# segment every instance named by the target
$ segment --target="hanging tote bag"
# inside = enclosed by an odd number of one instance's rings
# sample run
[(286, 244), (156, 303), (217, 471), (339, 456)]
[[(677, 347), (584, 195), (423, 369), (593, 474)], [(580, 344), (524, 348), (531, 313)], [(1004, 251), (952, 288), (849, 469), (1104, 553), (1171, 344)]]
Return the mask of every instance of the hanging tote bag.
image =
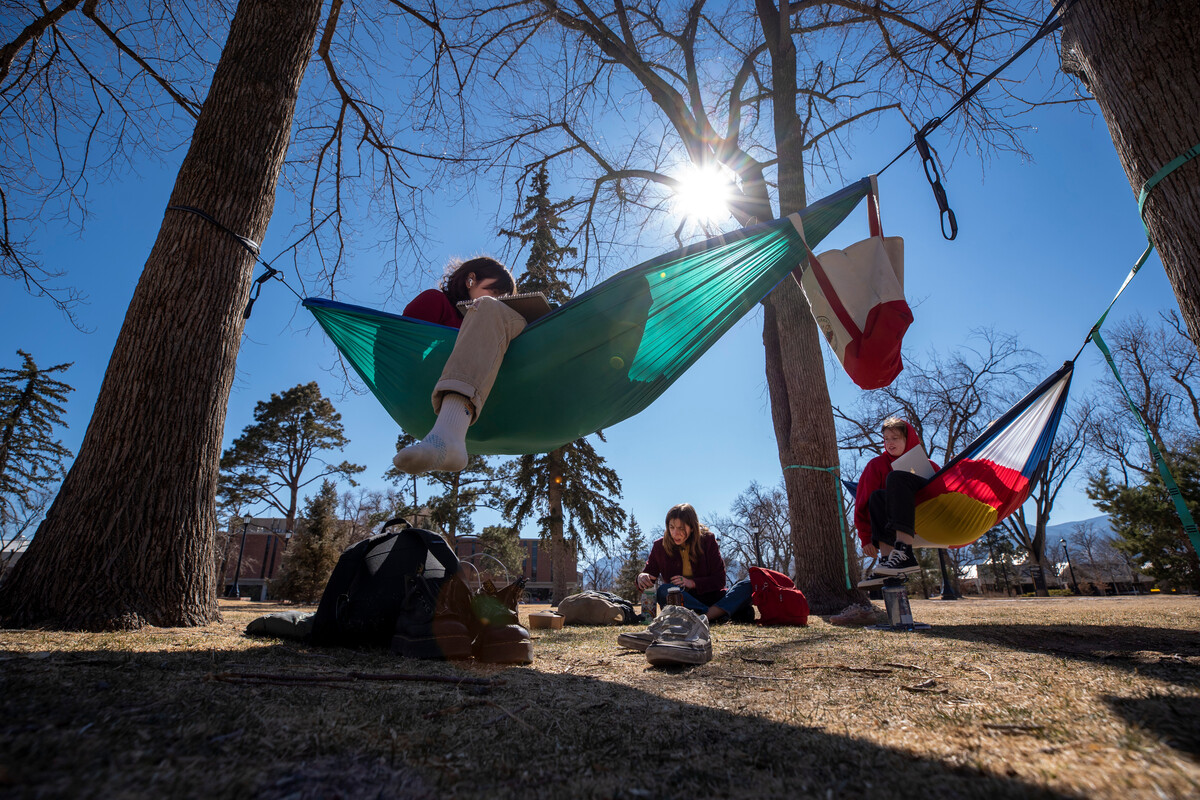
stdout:
[[(815, 257), (809, 250), (808, 267), (798, 277), (818, 326), (849, 376), (861, 389), (868, 390), (888, 386), (902, 371), (901, 346), (903, 335), (914, 319), (903, 292), (903, 238), (882, 236), (876, 176), (871, 176), (871, 190), (867, 196), (870, 237), (843, 250), (829, 250)], [(803, 221), (793, 218), (803, 240)]]

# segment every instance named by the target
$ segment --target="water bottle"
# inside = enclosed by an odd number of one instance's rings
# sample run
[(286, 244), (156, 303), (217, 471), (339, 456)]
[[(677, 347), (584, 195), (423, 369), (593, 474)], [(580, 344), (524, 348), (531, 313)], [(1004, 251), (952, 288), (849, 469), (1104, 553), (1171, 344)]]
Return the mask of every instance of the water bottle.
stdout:
[(902, 630), (911, 631), (915, 629), (906, 589), (903, 582), (897, 582), (896, 586), (883, 585), (883, 597), (890, 625), (893, 630)]
[(666, 605), (671, 606), (676, 606), (681, 605), (681, 589), (676, 586), (672, 586), (667, 590)]
[(657, 612), (656, 590), (653, 584), (643, 591), (641, 599), (641, 609), (642, 615), (646, 621), (650, 621), (656, 616)]

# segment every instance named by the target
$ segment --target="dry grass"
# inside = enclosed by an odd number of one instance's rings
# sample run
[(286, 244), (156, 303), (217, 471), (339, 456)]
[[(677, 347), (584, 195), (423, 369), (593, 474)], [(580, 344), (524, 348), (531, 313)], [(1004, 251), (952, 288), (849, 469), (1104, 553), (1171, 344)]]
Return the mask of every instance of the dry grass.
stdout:
[[(1187, 597), (914, 602), (914, 614), (935, 628), (911, 635), (836, 628), (817, 618), (805, 629), (725, 625), (714, 628), (714, 661), (691, 669), (650, 669), (641, 655), (615, 646), (618, 627), (535, 632), (535, 663), (525, 669), (419, 662), (378, 653), (326, 650), (242, 636), (247, 621), (276, 607), (245, 602), (224, 603), (225, 622), (202, 629), (154, 629), (129, 635), (0, 630), (0, 795), (16, 797), (605, 797), (1196, 797), (1200, 783), (1200, 600)], [(363, 679), (283, 685), (228, 682), (229, 673), (267, 675), (399, 674), (492, 679), (489, 685)]]

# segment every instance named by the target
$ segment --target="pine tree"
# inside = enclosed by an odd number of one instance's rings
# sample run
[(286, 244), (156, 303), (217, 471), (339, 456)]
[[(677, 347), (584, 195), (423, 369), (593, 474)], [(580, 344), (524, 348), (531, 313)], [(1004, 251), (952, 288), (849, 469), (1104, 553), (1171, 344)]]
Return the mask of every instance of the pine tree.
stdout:
[(41, 503), (50, 487), (64, 476), (63, 461), (72, 457), (71, 451), (52, 437), (56, 426), (66, 426), (62, 418), (66, 396), (74, 388), (50, 376), (67, 370), (72, 364), (68, 363), (40, 369), (30, 354), (22, 350), (17, 350), (24, 363), (18, 368), (0, 368), (0, 524), (4, 529)]
[(544, 163), (532, 179), (533, 193), (525, 198), (523, 211), (513, 217), (520, 222), (515, 230), (501, 229), (501, 235), (518, 240), (522, 246), (530, 246), (530, 253), (526, 263), (526, 271), (517, 279), (521, 290), (542, 292), (552, 303), (562, 303), (569, 299), (572, 293), (568, 278), (574, 276), (581, 279), (584, 275), (583, 267), (571, 267), (563, 264), (564, 258), (578, 256), (576, 247), (558, 245), (556, 236), (568, 232), (560, 212), (575, 201), (573, 197), (559, 203), (549, 201), (549, 179)]
[[(539, 514), (538, 524), (550, 547), (553, 567), (552, 602), (558, 603), (567, 593), (567, 566), (578, 545), (580, 536), (605, 547), (611, 531), (625, 523), (625, 513), (613, 498), (620, 497), (620, 479), (586, 439), (582, 438), (548, 453), (524, 455), (509, 463), (514, 490), (504, 504), (504, 513), (517, 527), (536, 510)], [(556, 236), (567, 231), (559, 212), (574, 199), (556, 203), (549, 201), (549, 178), (544, 164), (532, 179), (533, 194), (526, 197), (523, 211), (514, 216), (520, 223), (515, 230), (501, 230), (501, 234), (530, 246), (530, 254), (518, 283), (523, 291), (541, 291), (553, 302), (565, 302), (571, 296), (570, 276), (584, 277), (583, 268), (566, 266), (563, 259), (577, 255), (575, 247), (558, 245)], [(564, 517), (569, 514), (571, 518), (567, 526), (564, 534)], [(603, 433), (598, 431), (597, 436), (604, 442)]]
[[(484, 455), (469, 454), (467, 464), (460, 472), (428, 472), (421, 477), (442, 492), (434, 494), (422, 503), (417, 502), (414, 476), (401, 472), (392, 466), (383, 476), (401, 488), (411, 480), (414, 493), (413, 505), (419, 511), (424, 507), (428, 512), (428, 526), (444, 534), (453, 547), (459, 536), (471, 534), (474, 530), (473, 513), (482, 506), (489, 506), (498, 502), (502, 491), (497, 470)], [(418, 441), (415, 437), (403, 432), (398, 438), (396, 446), (397, 451)]]
[[(1110, 524), (1119, 538), (1113, 546), (1145, 564), (1144, 572), (1163, 585), (1183, 589), (1200, 590), (1200, 559), (1181, 523), (1170, 492), (1157, 472), (1150, 474), (1145, 483), (1139, 486), (1128, 486), (1115, 482), (1105, 468), (1090, 480), (1086, 493), (1100, 510), (1110, 515)], [(1200, 517), (1200, 442), (1178, 451), (1165, 453), (1174, 478), (1193, 518)]]
[(632, 601), (637, 601), (640, 591), (637, 586), (637, 577), (645, 565), (647, 557), (647, 546), (641, 530), (635, 518), (631, 516), (629, 527), (621, 545), (625, 558), (616, 580), (615, 592), (621, 596)]
[(309, 499), (303, 513), (303, 522), (289, 546), (282, 561), (280, 577), (271, 583), (270, 593), (279, 599), (303, 603), (312, 603), (318, 601), (337, 561), (347, 542), (347, 529), (338, 520), (336, 515), (339, 499), (336, 485), (326, 478), (317, 494)]
[[(501, 526), (485, 526), (478, 538), (482, 552), (497, 559), (513, 580), (522, 575), (526, 552), (521, 544), (516, 528)], [(493, 571), (488, 565), (480, 563), (480, 569), (486, 571)]]
[[(342, 475), (353, 485), (352, 475), (364, 471), (365, 467), (345, 462), (333, 466), (317, 457), (320, 451), (345, 448), (349, 441), (344, 434), (340, 416), (330, 401), (322, 396), (317, 382), (301, 384), (256, 405), (253, 423), (244, 428), (242, 434), (222, 456), (218, 495), (223, 505), (236, 508), (246, 504), (264, 503), (285, 514), (288, 530), (294, 527), (298, 499), (301, 488), (329, 475)], [(314, 459), (325, 468), (319, 473), (308, 478), (304, 473)]]

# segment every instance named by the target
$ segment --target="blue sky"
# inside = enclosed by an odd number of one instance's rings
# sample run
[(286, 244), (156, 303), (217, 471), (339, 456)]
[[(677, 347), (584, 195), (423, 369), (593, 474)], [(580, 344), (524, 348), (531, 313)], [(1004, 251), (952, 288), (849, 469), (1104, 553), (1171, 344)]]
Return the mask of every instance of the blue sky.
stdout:
[[(1075, 353), (1093, 322), (1107, 305), (1145, 243), (1135, 204), (1102, 119), (1059, 105), (1027, 114), (1024, 140), (1032, 161), (1001, 153), (985, 162), (960, 154), (943, 168), (943, 180), (961, 228), (956, 242), (941, 237), (936, 206), (914, 151), (896, 163), (880, 179), (885, 232), (906, 238), (906, 292), (916, 317), (904, 343), (907, 354), (960, 346), (973, 328), (988, 327), (1019, 334), (1024, 345), (1044, 355), (1047, 373)], [(769, 414), (761, 342), (761, 312), (755, 311), (726, 336), (646, 412), (607, 431), (608, 442), (596, 445), (624, 481), (623, 505), (648, 531), (660, 525), (670, 505), (690, 501), (704, 518), (727, 514), (733, 499), (753, 481), (774, 485), (781, 475)], [(73, 328), (47, 301), (27, 297), (15, 283), (4, 286), (0, 333), (4, 363), (15, 364), (18, 347), (32, 353), (40, 365), (76, 362), (64, 378), (77, 389), (69, 402), (64, 443), (75, 451), (82, 438), (129, 299), (160, 224), (181, 153), (167, 154), (165, 163), (144, 165), (138, 174), (89, 186), (91, 214), (81, 235), (50, 223), (38, 244), (47, 261), (90, 299), (77, 313), (86, 333)], [(341, 412), (350, 444), (343, 457), (368, 466), (361, 482), (382, 489), (398, 428), (372, 397), (345, 393), (332, 347), (291, 293), (274, 282), (266, 286), (246, 330), (224, 438), (227, 446), (250, 420), (255, 402), (299, 383), (316, 379)], [(448, 187), (429, 213), (439, 245), (427, 254), (434, 263), (502, 249), (491, 208)], [(812, 200), (883, 166), (906, 142), (904, 130), (883, 127), (856, 135), (854, 154), (840, 163), (840, 175), (809, 189)], [(1155, 255), (1120, 301), (1111, 319), (1175, 308), (1175, 299)], [(375, 255), (354, 257), (355, 279), (342, 299), (367, 305), (386, 292), (371, 281), (378, 273)], [(1062, 493), (1051, 520), (1056, 524), (1093, 517), (1098, 513), (1078, 488)], [(835, 402), (849, 406), (858, 391), (830, 356), (826, 373)], [(1073, 395), (1081, 396), (1103, 367), (1091, 346), (1079, 361)], [(866, 235), (865, 211), (860, 210), (822, 245), (843, 246)], [(283, 198), (262, 249), (269, 259), (287, 243)], [(436, 275), (412, 275), (395, 295), (405, 299), (434, 284)], [(673, 247), (669, 241), (642, 241), (645, 258)], [(930, 141), (949, 156), (952, 144), (936, 133)], [(479, 525), (498, 521), (481, 513)], [(523, 254), (511, 266), (519, 273)], [(402, 301), (385, 307), (398, 313)]]

